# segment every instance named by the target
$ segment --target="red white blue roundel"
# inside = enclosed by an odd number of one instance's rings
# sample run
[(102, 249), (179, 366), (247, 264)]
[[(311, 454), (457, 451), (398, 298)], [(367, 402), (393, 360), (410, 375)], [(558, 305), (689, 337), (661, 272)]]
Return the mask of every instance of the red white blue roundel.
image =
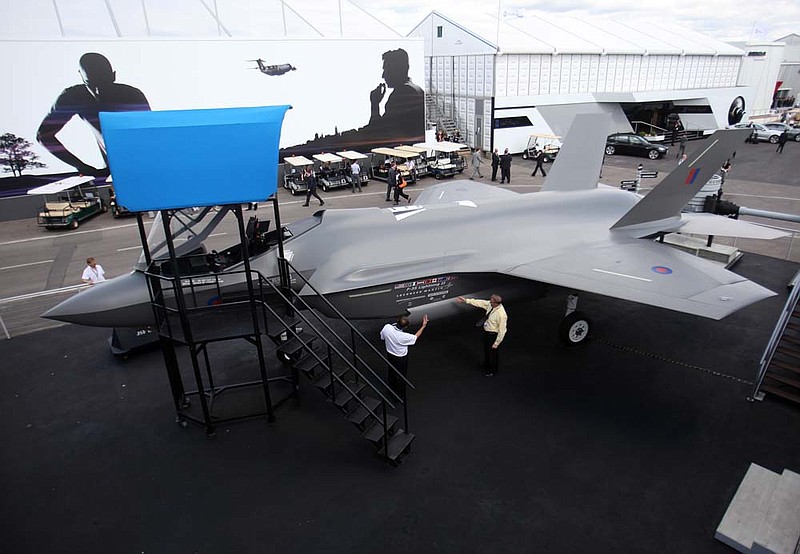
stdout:
[(658, 274), (664, 275), (668, 275), (673, 273), (673, 269), (663, 266), (653, 266), (650, 270)]

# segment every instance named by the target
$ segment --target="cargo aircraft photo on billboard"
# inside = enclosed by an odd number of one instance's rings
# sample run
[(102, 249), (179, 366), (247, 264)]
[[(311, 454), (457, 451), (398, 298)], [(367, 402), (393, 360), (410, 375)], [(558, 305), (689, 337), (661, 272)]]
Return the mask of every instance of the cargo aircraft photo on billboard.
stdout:
[[(682, 209), (745, 140), (748, 130), (720, 130), (701, 142), (686, 160), (645, 196), (597, 183), (610, 122), (602, 115), (578, 115), (540, 192), (522, 193), (460, 179), (425, 189), (413, 205), (391, 208), (326, 209), (267, 233), (262, 222), (252, 221), (247, 236), (251, 267), (266, 278), (278, 279), (277, 232), (283, 237), (284, 258), (292, 264), (292, 284), (310, 305), (326, 312), (318, 291), (348, 318), (392, 318), (407, 312), (412, 318), (453, 316), (464, 308), (455, 298), (499, 294), (508, 300), (536, 298), (549, 294), (563, 294), (565, 299), (584, 291), (717, 320), (775, 293), (710, 261), (682, 252), (655, 239), (674, 232), (770, 239), (785, 235), (778, 230), (710, 214), (680, 213)], [(141, 260), (131, 273), (94, 286), (51, 309), (44, 317), (85, 325), (133, 328), (154, 322)], [(198, 214), (178, 213), (172, 220), (180, 254), (205, 252), (204, 241), (226, 214), (207, 209)], [(202, 273), (221, 275), (225, 289), (243, 288), (241, 273), (224, 275), (242, 268), (241, 247), (237, 245), (222, 252), (209, 252), (205, 268), (193, 267), (193, 276)], [(560, 324), (560, 336), (568, 344), (577, 344), (589, 337), (590, 319), (581, 311), (571, 311)], [(148, 244), (155, 260), (166, 255), (161, 225), (154, 224)], [(207, 287), (208, 302), (218, 301), (216, 288)], [(202, 294), (200, 281), (192, 294)]]
[(252, 69), (257, 69), (263, 73), (270, 76), (278, 76), (283, 75), (291, 71), (298, 69), (290, 64), (267, 65), (263, 59), (257, 58), (259, 59), (249, 60), (248, 61), (257, 63), (257, 67)]

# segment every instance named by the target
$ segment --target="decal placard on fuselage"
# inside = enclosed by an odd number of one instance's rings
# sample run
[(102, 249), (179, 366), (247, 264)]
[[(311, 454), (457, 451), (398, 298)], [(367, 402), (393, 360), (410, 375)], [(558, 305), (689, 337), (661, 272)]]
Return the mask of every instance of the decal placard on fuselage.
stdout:
[(396, 296), (396, 302), (411, 305), (422, 303), (429, 303), (441, 300), (447, 297), (450, 290), (454, 285), (457, 278), (455, 275), (445, 275), (409, 281), (395, 284), (393, 288)]

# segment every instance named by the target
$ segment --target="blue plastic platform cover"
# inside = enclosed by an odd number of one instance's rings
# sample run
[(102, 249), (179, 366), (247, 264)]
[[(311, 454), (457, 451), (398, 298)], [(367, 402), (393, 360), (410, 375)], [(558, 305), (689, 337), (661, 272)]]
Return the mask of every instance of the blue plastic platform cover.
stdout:
[(285, 113), (291, 105), (261, 107), (138, 112), (100, 112), (100, 120), (115, 190), (119, 203), (132, 211), (157, 210), (263, 201), (276, 192), (280, 133)]

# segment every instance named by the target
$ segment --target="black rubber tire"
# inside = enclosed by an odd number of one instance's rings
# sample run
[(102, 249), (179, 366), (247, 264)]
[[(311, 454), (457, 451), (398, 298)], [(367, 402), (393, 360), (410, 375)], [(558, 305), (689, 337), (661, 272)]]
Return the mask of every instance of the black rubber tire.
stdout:
[(769, 142), (772, 144), (777, 144), (777, 143), (779, 139), (778, 135), (771, 135), (769, 138)]
[(73, 219), (70, 224), (69, 227), (70, 229), (74, 230), (78, 228), (79, 226), (79, 222), (77, 219)]
[(654, 160), (658, 159), (661, 155), (657, 150), (650, 150), (648, 153), (648, 158), (652, 160)]
[(576, 346), (584, 343), (589, 339), (591, 330), (591, 320), (582, 312), (578, 311), (574, 311), (562, 319), (559, 328), (559, 339), (561, 343), (567, 346)]
[(615, 147), (610, 145), (607, 145), (605, 149), (605, 154), (608, 155), (614, 155), (615, 153)]

